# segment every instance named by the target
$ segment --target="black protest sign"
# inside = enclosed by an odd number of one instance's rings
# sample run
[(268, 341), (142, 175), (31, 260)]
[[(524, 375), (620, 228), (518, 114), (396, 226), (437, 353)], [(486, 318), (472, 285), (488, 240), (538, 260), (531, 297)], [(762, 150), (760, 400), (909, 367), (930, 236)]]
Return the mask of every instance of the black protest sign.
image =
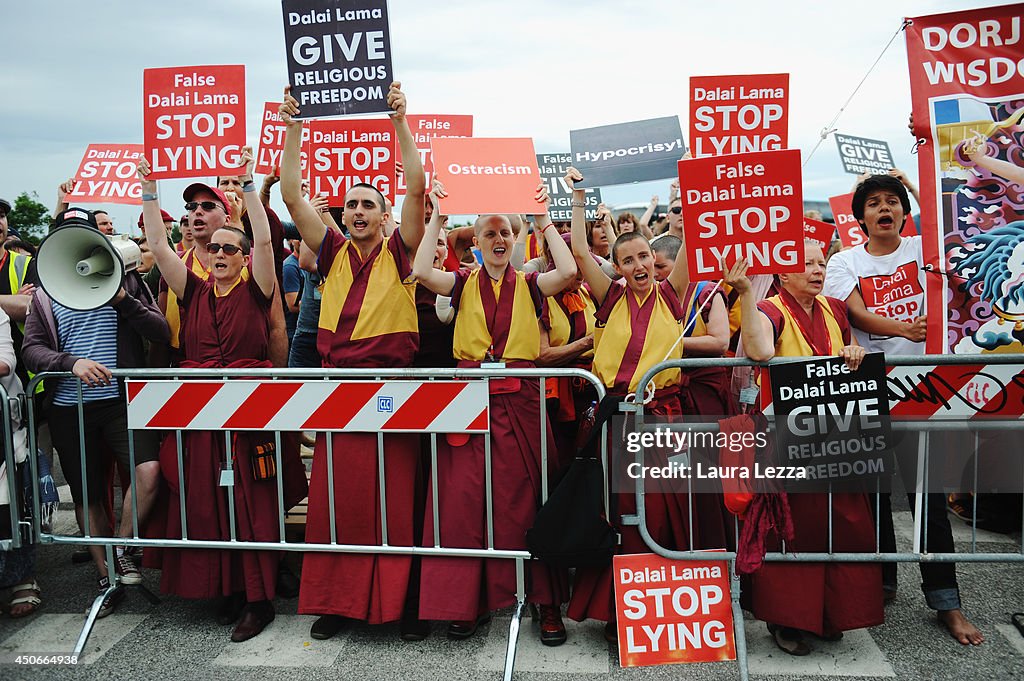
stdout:
[[(573, 190), (569, 188), (564, 178), (567, 170), (572, 164), (572, 157), (570, 153), (557, 153), (555, 154), (537, 154), (537, 161), (541, 179), (548, 188), (550, 200), (549, 209), (549, 216), (553, 222), (570, 221), (572, 209), (571, 204)], [(590, 188), (585, 190), (585, 219), (594, 220), (597, 216), (597, 208), (601, 201), (601, 191), (597, 188)]]
[(286, 53), (292, 95), (297, 99), (301, 118), (313, 118), (372, 113), (388, 112), (387, 95), (393, 76), (389, 26), (386, 0), (282, 0)]
[(827, 491), (830, 484), (836, 489), (874, 489), (874, 480), (892, 473), (892, 438), (883, 352), (867, 354), (857, 371), (851, 371), (840, 357), (771, 365), (770, 378), (776, 422), (776, 451), (779, 465), (803, 468), (798, 484), (788, 484), (787, 490)]
[(574, 165), (585, 178), (579, 186), (594, 187), (615, 185), (677, 177), (677, 162), (685, 152), (678, 116), (672, 116), (620, 124), (570, 131), (571, 157)]
[(891, 152), (888, 143), (883, 141), (840, 134), (836, 133), (835, 137), (845, 172), (858, 175), (867, 172), (874, 174), (884, 174), (894, 167)]

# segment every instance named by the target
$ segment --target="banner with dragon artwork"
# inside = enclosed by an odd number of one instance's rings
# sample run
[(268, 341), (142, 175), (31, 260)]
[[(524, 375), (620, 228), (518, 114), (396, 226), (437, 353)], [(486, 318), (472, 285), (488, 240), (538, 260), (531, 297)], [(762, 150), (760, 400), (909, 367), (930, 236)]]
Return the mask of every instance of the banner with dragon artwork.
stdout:
[(917, 138), (922, 196), (922, 230), (927, 276), (928, 352), (966, 354), (1024, 352), (1024, 120), (1024, 42), (1022, 36), (1024, 5), (1017, 4), (910, 19), (906, 31), (913, 106), (913, 129)]

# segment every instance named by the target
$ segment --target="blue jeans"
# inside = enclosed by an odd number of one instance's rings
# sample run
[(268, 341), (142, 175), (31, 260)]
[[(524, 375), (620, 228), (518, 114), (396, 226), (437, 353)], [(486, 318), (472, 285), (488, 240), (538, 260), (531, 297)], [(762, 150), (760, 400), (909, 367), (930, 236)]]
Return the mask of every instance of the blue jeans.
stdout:
[(321, 358), (317, 350), (317, 333), (313, 332), (296, 331), (292, 338), (288, 362), (288, 368), (316, 368), (322, 366)]

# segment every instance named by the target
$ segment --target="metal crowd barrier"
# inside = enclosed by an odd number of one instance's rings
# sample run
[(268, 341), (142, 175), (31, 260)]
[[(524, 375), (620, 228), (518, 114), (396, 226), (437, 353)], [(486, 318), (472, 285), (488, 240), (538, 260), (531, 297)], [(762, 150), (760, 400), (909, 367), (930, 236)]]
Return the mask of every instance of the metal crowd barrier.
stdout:
[[(85, 512), (83, 537), (44, 532), (40, 522), (38, 476), (35, 457), (30, 455), (35, 491), (33, 530), (36, 541), (45, 544), (104, 545), (111, 584), (110, 589), (95, 599), (73, 652), (81, 655), (105, 596), (119, 586), (113, 561), (114, 546), (352, 553), (367, 554), (460, 557), (515, 560), (516, 569), (516, 601), (510, 626), (503, 678), (507, 681), (512, 677), (521, 619), (526, 605), (525, 562), (532, 558), (526, 549), (503, 549), (494, 547), (494, 511), (492, 488), (492, 456), (489, 429), (485, 442), (486, 548), (478, 549), (446, 547), (441, 545), (438, 517), (437, 432), (431, 432), (431, 478), (432, 482), (433, 546), (397, 546), (388, 543), (383, 434), (378, 431), (378, 474), (382, 544), (378, 545), (340, 544), (337, 540), (335, 523), (331, 522), (331, 543), (286, 542), (282, 474), (277, 474), (278, 514), (280, 538), (278, 542), (240, 541), (236, 538), (234, 493), (227, 493), (231, 540), (197, 540), (188, 538), (181, 428), (167, 434), (177, 442), (179, 496), (182, 530), (182, 539), (155, 539), (139, 537), (137, 501), (133, 493), (131, 505), (133, 536), (129, 538), (100, 536), (90, 527), (89, 514)], [(415, 368), (384, 369), (163, 369), (113, 370), (116, 379), (164, 380), (179, 381), (183, 384), (198, 380), (229, 381), (243, 379), (272, 382), (289, 380), (320, 381), (341, 385), (347, 382), (464, 380), (471, 381), (511, 377), (539, 379), (542, 502), (548, 495), (547, 440), (544, 436), (547, 420), (544, 377), (573, 377), (587, 381), (594, 386), (599, 400), (605, 396), (605, 388), (597, 377), (584, 370), (572, 368), (517, 369), (511, 368), (439, 369)], [(79, 443), (83, 478), (83, 507), (89, 508), (88, 485), (86, 480), (82, 385), (78, 382)], [(334, 476), (331, 438), (327, 438), (327, 477), (330, 517), (334, 518)], [(69, 373), (51, 372), (37, 375), (26, 388), (26, 394), (32, 394), (40, 380), (74, 377)], [(38, 416), (29, 399), (30, 452), (36, 452), (35, 424)], [(135, 490), (135, 452), (133, 438), (128, 437), (131, 486)], [(277, 472), (282, 471), (281, 433), (279, 429), (275, 434)], [(231, 470), (231, 430), (225, 430), (226, 467)], [(602, 463), (607, 471), (606, 437), (602, 437)], [(428, 432), (424, 428), (402, 432)], [(8, 406), (4, 400), (3, 409), (6, 417)], [(344, 432), (344, 428), (335, 428), (332, 432)]]
[[(767, 552), (765, 562), (907, 562), (1024, 563), (1024, 537), (1019, 553), (977, 552), (977, 497), (975, 493), (971, 526), (972, 530), (971, 551), (967, 553), (929, 553), (927, 548), (928, 494), (906, 490), (915, 496), (913, 552), (881, 552), (879, 506), (880, 494), (875, 493), (875, 551), (869, 553), (835, 552), (831, 550), (833, 538), (832, 512), (832, 492), (829, 491), (828, 552), (787, 552), (784, 540), (780, 552)], [(737, 660), (741, 681), (749, 679), (743, 613), (740, 603), (741, 589), (734, 551), (673, 550), (659, 544), (647, 527), (644, 475), (635, 476), (636, 515), (622, 517), (623, 524), (635, 526), (651, 551), (668, 559), (694, 561), (727, 561), (729, 567)], [(886, 367), (927, 367), (953, 365), (993, 365), (1005, 368), (1014, 375), (1004, 386), (1013, 384), (1015, 393), (1024, 393), (1024, 354), (993, 354), (972, 356), (954, 355), (886, 356)], [(757, 363), (747, 359), (699, 358), (665, 361), (654, 366), (641, 377), (633, 401), (620, 404), (622, 411), (635, 414), (636, 431), (644, 428), (644, 389), (656, 375), (670, 369), (691, 369), (711, 367), (766, 367), (777, 364), (815, 359), (811, 357), (777, 358), (765, 363)], [(964, 429), (966, 424), (961, 420), (894, 420), (891, 424), (894, 430), (920, 430), (918, 484), (929, 475), (929, 433)], [(914, 402), (933, 401), (951, 409), (950, 400), (967, 404), (969, 397), (959, 394), (960, 386), (946, 397), (929, 384), (922, 392), (901, 390), (902, 395), (889, 387), (890, 403), (895, 398)], [(1024, 429), (1024, 419), (1020, 415), (969, 422), (970, 431)], [(687, 427), (700, 430), (718, 431), (718, 422), (701, 424), (687, 423)], [(975, 431), (974, 486), (969, 492), (977, 488), (978, 474), (977, 435)], [(693, 503), (688, 504), (692, 548)], [(734, 517), (734, 535), (738, 544), (740, 521)], [(775, 426), (773, 415), (769, 417), (769, 426)], [(925, 379), (928, 375), (922, 372), (917, 378)], [(1024, 414), (1024, 397), (1019, 409)]]
[(21, 414), (22, 402), (18, 397), (10, 397), (5, 388), (0, 384), (0, 415), (3, 425), (3, 440), (4, 456), (3, 461), (6, 473), (4, 482), (9, 502), (9, 526), (4, 528), (5, 533), (9, 532), (9, 539), (0, 539), (0, 551), (7, 551), (19, 548), (23, 545), (21, 529), (23, 522), (20, 516), (20, 482), (17, 472), (14, 448), (14, 434), (10, 426), (12, 413)]

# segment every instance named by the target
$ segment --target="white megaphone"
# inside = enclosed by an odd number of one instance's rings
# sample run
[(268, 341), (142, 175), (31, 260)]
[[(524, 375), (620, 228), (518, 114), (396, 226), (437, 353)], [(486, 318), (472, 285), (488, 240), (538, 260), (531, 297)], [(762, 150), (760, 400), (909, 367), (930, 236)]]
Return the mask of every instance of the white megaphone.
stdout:
[(85, 220), (69, 219), (65, 212), (62, 226), (50, 233), (39, 245), (36, 260), (38, 278), (41, 286), (51, 298), (65, 307), (75, 310), (91, 310), (107, 304), (114, 298), (122, 286), (125, 274), (137, 269), (141, 262), (140, 247), (126, 235), (104, 236)]

